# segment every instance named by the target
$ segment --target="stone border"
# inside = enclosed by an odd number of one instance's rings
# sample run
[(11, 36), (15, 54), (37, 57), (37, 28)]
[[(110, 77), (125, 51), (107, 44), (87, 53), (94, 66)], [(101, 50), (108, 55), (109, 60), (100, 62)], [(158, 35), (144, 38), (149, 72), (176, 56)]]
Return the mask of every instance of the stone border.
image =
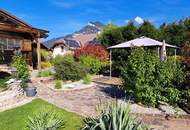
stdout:
[(190, 115), (180, 115), (166, 114), (162, 113), (164, 114), (155, 114), (141, 113), (135, 113), (131, 112), (131, 114), (134, 114), (136, 116), (145, 116), (154, 117), (158, 117), (168, 119), (166, 118), (173, 119), (190, 119)]
[(19, 107), (31, 102), (32, 101), (37, 98), (34, 98), (36, 97), (32, 98), (28, 98), (24, 99), (20, 102), (13, 104), (12, 105), (0, 108), (0, 112), (3, 112), (8, 110), (13, 109), (17, 107)]
[(96, 85), (94, 82), (92, 85), (85, 87), (76, 88), (66, 89), (55, 89), (51, 87), (47, 86), (49, 88), (53, 91), (56, 92), (71, 92), (83, 90), (89, 89), (93, 87), (96, 87)]

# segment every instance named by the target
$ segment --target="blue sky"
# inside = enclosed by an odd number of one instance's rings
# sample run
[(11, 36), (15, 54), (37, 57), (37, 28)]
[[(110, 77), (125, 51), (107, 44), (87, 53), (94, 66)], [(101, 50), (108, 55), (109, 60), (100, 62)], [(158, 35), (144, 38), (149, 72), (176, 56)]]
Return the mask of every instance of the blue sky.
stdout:
[(124, 25), (127, 21), (132, 20), (138, 16), (144, 19), (148, 19), (158, 27), (162, 22), (167, 22), (176, 21), (185, 17), (190, 16), (190, 0), (1, 0), (0, 4), (0, 8), (1, 8), (22, 19), (26, 22), (36, 27), (49, 30), (50, 31), (50, 35), (48, 39), (55, 37), (62, 36), (73, 32), (79, 29), (90, 21), (99, 21), (105, 23), (111, 22), (118, 25)]

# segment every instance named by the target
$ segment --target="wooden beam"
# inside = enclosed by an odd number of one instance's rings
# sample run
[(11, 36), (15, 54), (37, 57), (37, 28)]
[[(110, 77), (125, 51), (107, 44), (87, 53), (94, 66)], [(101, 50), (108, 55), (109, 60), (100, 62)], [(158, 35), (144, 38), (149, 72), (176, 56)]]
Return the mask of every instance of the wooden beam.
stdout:
[(0, 24), (0, 30), (3, 31), (17, 32), (26, 33), (31, 33), (38, 34), (38, 31), (34, 30), (35, 29), (24, 27), (18, 26), (8, 25)]
[(29, 25), (25, 25), (27, 24), (22, 22), (22, 21), (15, 17), (11, 15), (1, 11), (0, 14), (0, 16), (6, 18), (10, 21), (17, 25), (27, 26)]
[(38, 34), (38, 38), (36, 39), (37, 49), (37, 62), (38, 60), (37, 66), (38, 70), (41, 70), (41, 58), (40, 49), (41, 49), (40, 45), (41, 47), (40, 42), (40, 34)]

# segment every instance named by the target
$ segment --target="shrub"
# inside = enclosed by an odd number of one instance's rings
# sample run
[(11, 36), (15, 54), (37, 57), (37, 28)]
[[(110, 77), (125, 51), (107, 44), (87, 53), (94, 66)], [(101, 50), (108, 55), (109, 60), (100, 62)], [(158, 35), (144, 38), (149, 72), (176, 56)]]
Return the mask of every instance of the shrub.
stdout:
[(6, 82), (10, 79), (10, 75), (4, 72), (0, 72), (0, 91), (6, 90), (7, 89), (7, 85)]
[(60, 63), (62, 60), (63, 62), (63, 56), (59, 55), (57, 55), (57, 56), (53, 58), (54, 57), (51, 58), (50, 63), (54, 65)]
[(124, 103), (111, 103), (113, 104), (109, 104), (105, 109), (104, 107), (100, 108), (99, 116), (98, 116), (95, 118), (86, 118), (84, 121), (84, 127), (80, 129), (83, 130), (145, 130), (145, 127), (139, 122), (136, 119), (130, 112), (129, 106)]
[(41, 61), (49, 61), (50, 58), (49, 55), (48, 51), (47, 51), (43, 49), (40, 50), (41, 57)]
[(56, 64), (62, 63), (61, 62), (66, 60), (67, 61), (74, 62), (74, 58), (72, 54), (66, 54), (63, 56), (59, 55), (52, 59), (51, 62), (51, 63), (55, 65)]
[(92, 82), (91, 77), (88, 73), (83, 79), (83, 83), (86, 84), (90, 84)]
[(48, 70), (43, 70), (38, 73), (38, 77), (47, 77), (51, 75), (51, 72)]
[(42, 61), (41, 64), (42, 69), (48, 68), (52, 66), (50, 62), (47, 61), (45, 62)]
[(59, 63), (55, 64), (55, 69), (56, 73), (55, 74), (55, 78), (59, 80), (70, 80), (74, 81), (82, 79), (89, 71), (88, 67), (85, 66), (79, 63), (74, 61), (74, 62), (69, 61), (65, 60), (66, 61), (63, 61)]
[(92, 74), (93, 73), (98, 73), (100, 70), (102, 66), (101, 61), (99, 59), (91, 57), (92, 56), (81, 56), (79, 59), (80, 63), (85, 65), (89, 67)]
[(11, 66), (17, 69), (17, 75), (16, 75), (18, 79), (24, 80), (28, 78), (29, 76), (29, 72), (27, 64), (25, 60), (22, 56), (21, 54), (15, 54), (12, 59), (12, 61)]
[(61, 89), (62, 87), (62, 85), (61, 81), (56, 81), (55, 86), (54, 88), (57, 89)]
[(74, 62), (74, 58), (73, 54), (65, 54), (63, 57), (64, 62), (65, 61)]
[(160, 60), (155, 54), (150, 52), (146, 49), (146, 53), (143, 48), (134, 48), (136, 49), (132, 49), (131, 53), (128, 58), (128, 60), (126, 64), (122, 69), (123, 89), (128, 92), (132, 92), (135, 96), (137, 102), (141, 102), (146, 105), (155, 106), (157, 106), (159, 101), (163, 101), (171, 104), (176, 105), (179, 101), (181, 94), (179, 87), (183, 80), (184, 75), (183, 74), (181, 67), (177, 62), (175, 65), (174, 61), (169, 60), (162, 62), (160, 62)]
[(190, 92), (189, 94), (190, 90), (190, 47), (187, 42), (182, 49), (183, 54), (181, 58), (180, 57), (181, 62), (184, 66), (185, 67), (184, 69), (185, 75), (185, 79), (184, 86), (182, 88), (183, 92), (182, 97), (183, 102), (181, 103), (184, 104), (184, 100), (186, 102), (190, 102), (188, 101), (190, 98)]
[(58, 114), (58, 113), (55, 112), (51, 110), (41, 110), (41, 111), (37, 113), (37, 114), (32, 117), (29, 117), (27, 123), (27, 128), (30, 130), (57, 130), (61, 128), (63, 128), (64, 124), (65, 124), (63, 120)]
[(74, 52), (74, 56), (78, 59), (82, 56), (84, 55), (89, 56), (91, 56), (97, 58), (101, 61), (103, 62), (107, 61), (108, 57), (108, 54), (105, 48), (101, 45), (94, 45), (90, 44), (90, 45), (85, 46), (79, 49), (76, 49)]
[(22, 88), (27, 88), (28, 87), (27, 80), (22, 80), (21, 84), (20, 84)]

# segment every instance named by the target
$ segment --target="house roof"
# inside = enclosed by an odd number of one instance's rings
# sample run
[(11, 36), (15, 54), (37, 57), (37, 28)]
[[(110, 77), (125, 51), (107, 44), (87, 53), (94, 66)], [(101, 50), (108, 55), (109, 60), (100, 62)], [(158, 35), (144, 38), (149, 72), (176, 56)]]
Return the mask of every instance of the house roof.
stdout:
[[(75, 48), (80, 47), (79, 41), (78, 43), (77, 41), (70, 39), (58, 39), (58, 40), (54, 42), (54, 44), (48, 49), (52, 49), (57, 45), (58, 45), (62, 44), (67, 46), (71, 48)], [(44, 43), (43, 45), (45, 45)]]
[(84, 46), (95, 39), (96, 38), (96, 34), (94, 33), (90, 34), (80, 34), (73, 36), (73, 40), (79, 41), (82, 47), (83, 46)]
[[(129, 48), (137, 46), (135, 47), (142, 47), (140, 46), (145, 47), (145, 46), (147, 47), (162, 46), (163, 44), (163, 42), (158, 41), (144, 36), (143, 37), (137, 38), (133, 40), (128, 41), (120, 44), (109, 47), (107, 48), (110, 49), (125, 48)], [(167, 47), (174, 48), (178, 48), (177, 46), (171, 45), (166, 43), (165, 46)]]
[(0, 9), (0, 16), (6, 18), (7, 19), (13, 23), (17, 25), (24, 26), (22, 27), (31, 28), (29, 29), (34, 30), (40, 33), (40, 37), (43, 38), (49, 37), (48, 36), (47, 32), (48, 34), (49, 32), (49, 31), (41, 29), (36, 28), (28, 24), (15, 16), (14, 16), (2, 9)]

